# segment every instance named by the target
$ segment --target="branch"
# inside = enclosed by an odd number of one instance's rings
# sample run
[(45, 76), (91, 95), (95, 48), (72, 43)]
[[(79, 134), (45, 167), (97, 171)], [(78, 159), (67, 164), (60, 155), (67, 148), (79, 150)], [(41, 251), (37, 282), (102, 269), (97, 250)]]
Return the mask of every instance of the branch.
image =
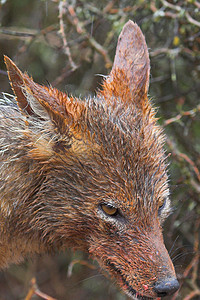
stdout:
[(93, 265), (87, 261), (83, 260), (76, 259), (76, 260), (71, 261), (71, 262), (68, 267), (67, 277), (71, 277), (73, 268), (75, 264), (80, 264), (88, 267), (89, 268), (94, 270), (95, 268), (96, 270), (96, 266)]
[(200, 27), (200, 22), (199, 22), (191, 17), (189, 13), (187, 12), (186, 11), (185, 15), (187, 19), (190, 23), (199, 27)]
[(166, 7), (170, 8), (179, 12), (182, 10), (180, 6), (176, 5), (174, 5), (168, 2), (169, 1), (162, 0), (161, 1), (165, 7)]
[(167, 143), (171, 149), (174, 155), (181, 161), (181, 160), (185, 160), (192, 168), (197, 177), (197, 178), (200, 183), (200, 173), (197, 166), (195, 164), (186, 154), (181, 152), (177, 149), (175, 144), (168, 138), (167, 141)]
[(0, 31), (0, 33), (7, 35), (9, 35), (23, 38), (26, 37), (35, 37), (39, 32), (35, 30), (31, 30), (27, 29), (26, 30), (30, 32), (23, 32), (16, 30), (9, 29), (3, 28), (1, 28)]
[(59, 3), (58, 7), (59, 13), (59, 17), (58, 15), (59, 20), (60, 28), (59, 32), (63, 41), (63, 46), (64, 52), (67, 56), (69, 60), (69, 61), (72, 71), (75, 71), (78, 67), (74, 62), (71, 55), (70, 48), (69, 48), (67, 40), (64, 29), (64, 25), (63, 16), (66, 12), (66, 2), (63, 0), (61, 0)]
[(180, 120), (183, 116), (189, 116), (193, 117), (194, 116), (199, 112), (200, 112), (200, 104), (198, 105), (194, 109), (187, 111), (182, 111), (181, 113), (174, 117), (166, 120), (164, 121), (163, 125), (166, 126), (174, 122), (176, 122)]
[(51, 297), (44, 293), (39, 290), (37, 285), (36, 280), (35, 278), (32, 278), (31, 283), (31, 288), (29, 290), (27, 295), (26, 296), (25, 300), (31, 300), (34, 295), (36, 295), (42, 298), (42, 299), (49, 300), (56, 300), (56, 299)]
[(69, 18), (70, 23), (74, 26), (75, 26), (77, 33), (84, 35), (85, 37), (88, 41), (91, 46), (98, 52), (102, 55), (105, 61), (106, 68), (110, 68), (112, 66), (112, 62), (108, 54), (107, 50), (94, 39), (85, 29), (79, 20), (77, 16), (73, 6), (69, 4), (68, 9), (69, 13), (71, 18)]

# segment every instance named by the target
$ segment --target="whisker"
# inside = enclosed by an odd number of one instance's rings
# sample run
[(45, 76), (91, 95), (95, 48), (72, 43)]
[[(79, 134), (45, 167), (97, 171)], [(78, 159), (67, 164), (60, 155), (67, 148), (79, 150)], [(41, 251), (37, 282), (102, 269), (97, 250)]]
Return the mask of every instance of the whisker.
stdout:
[(77, 281), (79, 282), (72, 284), (74, 285), (70, 285), (71, 288), (74, 288), (80, 285), (80, 284), (85, 282), (89, 280), (94, 278), (101, 277), (104, 279), (106, 278), (101, 274), (95, 274), (95, 275), (85, 278), (82, 280)]
[(192, 252), (182, 253), (177, 254), (172, 260), (174, 263), (175, 261), (176, 260), (188, 255), (189, 254), (194, 254), (195, 253), (193, 250)]
[(178, 247), (175, 249), (174, 250), (172, 254), (171, 252), (171, 258), (178, 250), (183, 249), (191, 249), (191, 246), (187, 245), (183, 245), (179, 247)]
[(169, 256), (171, 254), (176, 242), (177, 242), (178, 238), (179, 238), (179, 234), (174, 241), (172, 245), (170, 250), (169, 251)]

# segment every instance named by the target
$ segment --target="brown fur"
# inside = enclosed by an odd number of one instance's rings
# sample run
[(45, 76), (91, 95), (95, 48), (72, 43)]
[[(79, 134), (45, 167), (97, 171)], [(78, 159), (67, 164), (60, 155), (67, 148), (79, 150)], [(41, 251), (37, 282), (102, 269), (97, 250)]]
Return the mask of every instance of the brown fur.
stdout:
[[(96, 98), (83, 101), (71, 97), (51, 87), (45, 87), (35, 83), (27, 74), (23, 74), (9, 58), (5, 57), (9, 78), (16, 97), (17, 105), (4, 98), (0, 107), (0, 209), (1, 214), (0, 225), (0, 268), (4, 268), (13, 263), (17, 263), (30, 254), (47, 252), (71, 247), (89, 252), (99, 263), (117, 282), (122, 289), (133, 298), (145, 299), (165, 294), (156, 294), (155, 285), (161, 282), (176, 278), (173, 266), (163, 242), (161, 224), (169, 213), (168, 182), (165, 153), (163, 149), (163, 135), (156, 123), (155, 113), (147, 96), (150, 70), (148, 52), (144, 37), (136, 24), (130, 21), (125, 26), (119, 38), (114, 64), (111, 72), (103, 84), (102, 91), (99, 91)], [(102, 204), (109, 204), (119, 209), (116, 216), (108, 216), (102, 209)]]

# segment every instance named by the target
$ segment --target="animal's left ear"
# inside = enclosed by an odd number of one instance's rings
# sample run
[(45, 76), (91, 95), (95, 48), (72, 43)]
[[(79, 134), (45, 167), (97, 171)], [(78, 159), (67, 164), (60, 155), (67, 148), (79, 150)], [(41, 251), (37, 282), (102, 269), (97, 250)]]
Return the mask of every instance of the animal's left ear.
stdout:
[(124, 103), (133, 102), (141, 107), (145, 106), (145, 102), (147, 102), (147, 96), (149, 84), (150, 63), (149, 58), (148, 49), (146, 44), (145, 39), (140, 29), (137, 24), (129, 20), (125, 25), (119, 37), (116, 52), (113, 66), (111, 72), (109, 76), (105, 82), (103, 87), (103, 91), (104, 95), (111, 94), (115, 96), (120, 98)]

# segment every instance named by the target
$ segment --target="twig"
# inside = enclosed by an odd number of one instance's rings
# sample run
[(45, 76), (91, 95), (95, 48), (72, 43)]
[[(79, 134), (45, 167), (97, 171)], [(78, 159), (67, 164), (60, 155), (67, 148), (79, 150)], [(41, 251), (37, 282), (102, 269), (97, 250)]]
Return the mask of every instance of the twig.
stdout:
[(72, 71), (75, 71), (78, 67), (74, 62), (71, 55), (70, 48), (69, 48), (65, 33), (64, 26), (63, 15), (65, 14), (66, 10), (66, 2), (63, 0), (61, 0), (59, 3), (58, 7), (59, 11), (59, 17), (58, 15), (59, 20), (60, 28), (59, 32), (63, 41), (63, 46), (64, 52), (67, 56), (69, 60), (69, 61)]
[(193, 267), (194, 269), (194, 267), (197, 263), (199, 259), (199, 257), (198, 256), (200, 255), (196, 256), (195, 256), (185, 270), (183, 274), (183, 278), (186, 278), (191, 270)]
[(197, 167), (193, 161), (184, 153), (182, 153), (177, 149), (175, 145), (171, 140), (167, 139), (167, 142), (171, 149), (172, 149), (174, 155), (175, 154), (179, 160), (183, 160), (182, 159), (188, 162), (188, 163), (192, 168), (198, 179), (199, 182), (200, 180), (200, 173)]
[(7, 76), (7, 72), (3, 70), (0, 69), (0, 74)]
[(200, 27), (200, 22), (199, 22), (191, 17), (189, 13), (187, 12), (186, 11), (185, 15), (187, 19), (190, 23), (199, 27)]
[(162, 17), (173, 18), (171, 19), (176, 19), (180, 16), (179, 15), (178, 13), (167, 12), (163, 12), (163, 13)]
[(36, 295), (42, 298), (42, 299), (49, 300), (56, 300), (56, 299), (44, 293), (39, 290), (37, 285), (36, 280), (35, 278), (32, 278), (31, 283), (31, 288), (30, 288), (28, 293), (25, 299), (26, 300), (31, 300), (32, 298), (32, 296)]
[(166, 48), (158, 48), (160, 49), (155, 49), (155, 50), (150, 52), (150, 56), (153, 57), (157, 56), (158, 55), (163, 53), (171, 55), (177, 54), (176, 55), (180, 52), (181, 49), (179, 48), (172, 49)]
[(194, 290), (196, 291), (193, 291), (188, 295), (186, 297), (185, 296), (183, 300), (189, 300), (195, 297), (200, 295), (200, 291), (198, 290)]
[(112, 66), (112, 62), (109, 57), (108, 54), (107, 50), (102, 47), (93, 37), (89, 37), (88, 35), (88, 41), (93, 48), (102, 55), (105, 61), (106, 65), (105, 64), (106, 68), (110, 68)]
[(64, 67), (61, 71), (59, 75), (59, 77), (58, 75), (54, 81), (52, 81), (51, 85), (54, 86), (58, 86), (65, 78), (70, 76), (71, 73), (72, 75), (73, 70), (68, 70), (70, 69), (66, 66), (64, 66)]
[(195, 238), (194, 243), (194, 252), (196, 253), (194, 257), (189, 265), (186, 269), (183, 274), (184, 278), (186, 278), (191, 269), (193, 269), (192, 276), (191, 284), (193, 289), (193, 291), (186, 296), (183, 300), (189, 300), (195, 297), (200, 295), (200, 290), (197, 285), (198, 275), (199, 260), (200, 256), (199, 247), (199, 234), (200, 220), (197, 220), (195, 225), (195, 229), (194, 238)]
[(72, 5), (69, 5), (68, 8), (69, 13), (71, 18), (69, 18), (70, 23), (74, 26), (75, 26), (76, 30), (79, 34), (85, 35), (85, 37), (93, 48), (102, 55), (105, 61), (107, 69), (108, 68), (110, 68), (112, 64), (112, 62), (110, 58), (106, 49), (101, 45), (89, 34), (87, 32), (84, 28), (82, 24), (80, 23), (78, 18)]
[(200, 251), (199, 246), (199, 232), (200, 224), (200, 220), (199, 218), (196, 222), (195, 226), (194, 239), (194, 252), (196, 253), (195, 257), (196, 255), (197, 262), (194, 267), (192, 277), (193, 284), (195, 285), (196, 281), (198, 276), (197, 275), (199, 262), (200, 254), (199, 249)]
[[(199, 249), (199, 233), (200, 221), (199, 218), (196, 222), (195, 226), (194, 239), (194, 251), (195, 255), (183, 273), (183, 274), (182, 278), (184, 279), (188, 277), (188, 276), (192, 269), (192, 276), (191, 285), (193, 290), (186, 296), (182, 299), (185, 300), (189, 300), (195, 297), (200, 295), (200, 290), (197, 285), (196, 282), (198, 278), (197, 278), (200, 254)], [(177, 299), (178, 293), (178, 291), (172, 298), (172, 300), (173, 300)], [(181, 286), (183, 283), (182, 281)]]
[(170, 8), (179, 12), (182, 10), (180, 6), (172, 4), (167, 1), (163, 0), (161, 0), (161, 1), (165, 7), (166, 7)]
[(51, 25), (41, 30), (36, 30), (25, 28), (24, 27), (24, 31), (18, 30), (18, 28), (5, 28), (1, 27), (0, 29), (0, 33), (3, 34), (10, 36), (14, 36), (20, 38), (30, 38), (39, 37), (40, 35), (44, 35), (56, 29), (58, 27), (54, 25)]
[(200, 112), (200, 105), (196, 105), (198, 106), (193, 109), (188, 111), (182, 111), (181, 113), (174, 117), (169, 119), (165, 120), (163, 125), (166, 126), (174, 122), (176, 122), (180, 120), (183, 116), (189, 116), (193, 117), (194, 116), (199, 112)]
[(200, 10), (200, 3), (198, 1), (194, 1), (193, 4), (196, 5)]
[[(200, 184), (195, 181), (195, 180), (191, 178), (190, 181), (191, 184), (194, 189), (195, 191), (196, 189), (196, 192), (200, 194)], [(199, 198), (199, 202), (200, 204), (200, 200)]]
[(89, 261), (81, 260), (77, 260), (79, 259), (75, 260), (74, 260), (69, 264), (68, 269), (67, 276), (70, 277), (71, 277), (72, 273), (72, 270), (75, 264), (81, 264), (87, 266), (89, 268), (94, 270), (95, 268), (96, 270), (96, 267), (88, 262)]
[(26, 37), (35, 37), (38, 33), (38, 31), (34, 30), (29, 30), (29, 32), (23, 32), (16, 30), (1, 28), (0, 31), (0, 33), (7, 35), (15, 36), (23, 38)]

